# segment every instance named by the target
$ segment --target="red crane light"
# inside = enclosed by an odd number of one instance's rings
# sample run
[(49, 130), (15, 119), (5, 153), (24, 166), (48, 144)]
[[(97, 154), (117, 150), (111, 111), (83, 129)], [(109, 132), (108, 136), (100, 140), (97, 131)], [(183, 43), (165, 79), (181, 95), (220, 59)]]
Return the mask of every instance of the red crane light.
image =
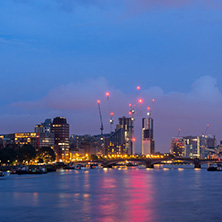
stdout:
[(132, 104), (129, 104), (129, 107), (132, 107)]
[(155, 99), (152, 99), (153, 104), (155, 101)]
[(137, 90), (140, 90), (142, 88), (139, 86), (137, 86)]
[(138, 102), (138, 103), (142, 104), (140, 103), (143, 103), (143, 99), (139, 99)]
[(129, 111), (129, 115), (132, 115), (132, 113), (133, 112)]
[(136, 141), (136, 138), (134, 137), (130, 140), (134, 142)]
[(102, 102), (99, 100), (97, 100), (98, 105), (100, 103)]
[(111, 95), (109, 94), (111, 93), (107, 92), (104, 94), (108, 97)]
[(115, 114), (112, 112), (109, 114), (112, 116)]
[(148, 109), (150, 112), (151, 108), (152, 107), (147, 107), (147, 111)]

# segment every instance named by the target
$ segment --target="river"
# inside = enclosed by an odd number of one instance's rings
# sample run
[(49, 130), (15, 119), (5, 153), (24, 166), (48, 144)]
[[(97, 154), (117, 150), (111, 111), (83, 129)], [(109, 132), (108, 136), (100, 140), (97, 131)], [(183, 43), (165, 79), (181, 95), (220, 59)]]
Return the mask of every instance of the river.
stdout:
[(68, 222), (75, 221), (122, 222), (135, 221), (141, 222), (145, 221), (150, 222), (182, 222), (193, 221), (197, 222), (210, 221), (222, 221), (222, 172), (209, 172), (205, 169), (194, 170), (190, 167), (181, 168), (169, 167), (168, 168), (152, 169), (103, 169), (81, 170), (72, 170), (62, 171), (40, 175), (11, 175), (7, 174), (4, 178), (0, 179), (0, 222), (59, 222), (63, 221)]

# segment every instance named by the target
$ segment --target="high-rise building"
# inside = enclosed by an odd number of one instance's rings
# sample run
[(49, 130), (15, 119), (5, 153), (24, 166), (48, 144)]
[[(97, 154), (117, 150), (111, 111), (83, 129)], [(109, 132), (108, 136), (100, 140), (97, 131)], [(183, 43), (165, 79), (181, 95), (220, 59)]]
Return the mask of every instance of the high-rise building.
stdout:
[(39, 145), (40, 149), (42, 147), (52, 147), (50, 148), (54, 149), (54, 133), (51, 132), (51, 123), (52, 123), (51, 119), (46, 119), (44, 123), (38, 124), (36, 125), (34, 131), (35, 129), (35, 133), (39, 133)]
[(154, 129), (153, 124), (153, 118), (151, 118), (151, 114), (149, 112), (148, 114), (148, 118), (143, 118), (142, 121), (142, 155), (150, 155), (155, 153), (155, 142), (153, 138)]
[(134, 143), (133, 139), (134, 131), (133, 121), (134, 121), (132, 118), (122, 117), (123, 118), (119, 118), (119, 123), (116, 127), (115, 132), (111, 134), (108, 142), (106, 154), (123, 154), (132, 155), (134, 152)]
[(66, 118), (61, 117), (57, 117), (53, 119), (53, 123), (51, 125), (51, 132), (54, 133), (54, 149), (56, 153), (56, 160), (59, 161), (69, 160), (69, 125), (66, 120)]

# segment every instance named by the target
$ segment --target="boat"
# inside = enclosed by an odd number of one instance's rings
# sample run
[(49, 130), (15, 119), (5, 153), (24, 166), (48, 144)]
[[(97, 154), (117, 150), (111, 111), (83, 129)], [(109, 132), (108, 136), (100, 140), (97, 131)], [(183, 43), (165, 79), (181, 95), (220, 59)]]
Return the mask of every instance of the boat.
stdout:
[(75, 165), (75, 169), (80, 170), (85, 170), (90, 168), (89, 165), (84, 164), (80, 163)]
[(10, 172), (10, 174), (16, 174), (17, 169), (12, 169)]
[(75, 169), (75, 166), (73, 165), (69, 165), (65, 167), (63, 167), (63, 169), (67, 169), (70, 170)]
[(47, 167), (47, 172), (56, 172), (56, 168), (54, 167)]
[(220, 164), (211, 164), (207, 169), (207, 171), (222, 171), (222, 165)]
[(43, 174), (47, 173), (47, 169), (44, 167), (39, 168), (31, 167), (33, 168), (25, 167), (21, 167), (23, 168), (19, 168), (16, 170), (16, 174), (20, 174), (18, 175), (25, 174)]
[(102, 168), (101, 164), (93, 163), (91, 164), (90, 165), (90, 169), (101, 169)]

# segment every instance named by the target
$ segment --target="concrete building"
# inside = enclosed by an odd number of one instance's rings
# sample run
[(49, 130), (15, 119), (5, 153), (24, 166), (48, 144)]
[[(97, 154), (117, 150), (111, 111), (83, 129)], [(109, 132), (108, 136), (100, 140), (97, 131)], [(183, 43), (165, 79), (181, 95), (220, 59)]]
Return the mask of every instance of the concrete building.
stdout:
[(50, 148), (54, 149), (54, 137), (55, 137), (54, 133), (51, 132), (51, 126), (52, 122), (51, 119), (46, 119), (44, 123), (38, 124), (36, 125), (34, 129), (35, 133), (39, 133), (39, 145), (40, 149), (42, 147), (52, 147)]
[(170, 153), (178, 157), (201, 158), (202, 159), (210, 157), (214, 152), (215, 154), (216, 144), (216, 140), (214, 135), (214, 137), (205, 135), (200, 135), (202, 136), (191, 136), (179, 137), (175, 137), (171, 139), (171, 144)]
[(70, 152), (75, 152), (81, 154), (95, 155), (105, 155), (104, 143), (104, 139), (107, 138), (107, 134), (102, 134), (104, 135), (93, 135), (95, 136), (87, 135), (71, 135), (70, 140)]
[(171, 139), (170, 154), (171, 154), (177, 157), (182, 157), (186, 156), (186, 150), (185, 139), (182, 137), (174, 137)]
[(119, 123), (116, 127), (115, 132), (111, 134), (109, 139), (107, 141), (108, 144), (106, 146), (106, 154), (112, 155), (113, 154), (124, 154), (131, 155), (135, 152), (134, 149), (134, 143), (133, 139), (134, 133), (134, 128), (133, 124), (134, 120), (132, 118), (122, 117), (123, 118), (119, 118)]
[(57, 117), (53, 119), (53, 123), (51, 125), (51, 131), (54, 135), (54, 150), (56, 154), (56, 160), (59, 161), (64, 161), (69, 160), (69, 125), (67, 122), (66, 118), (61, 117)]
[(31, 144), (36, 150), (37, 152), (39, 148), (39, 133), (35, 133), (29, 132), (27, 133), (15, 133), (14, 136), (15, 134), (14, 138), (15, 144), (21, 147), (26, 144)]

